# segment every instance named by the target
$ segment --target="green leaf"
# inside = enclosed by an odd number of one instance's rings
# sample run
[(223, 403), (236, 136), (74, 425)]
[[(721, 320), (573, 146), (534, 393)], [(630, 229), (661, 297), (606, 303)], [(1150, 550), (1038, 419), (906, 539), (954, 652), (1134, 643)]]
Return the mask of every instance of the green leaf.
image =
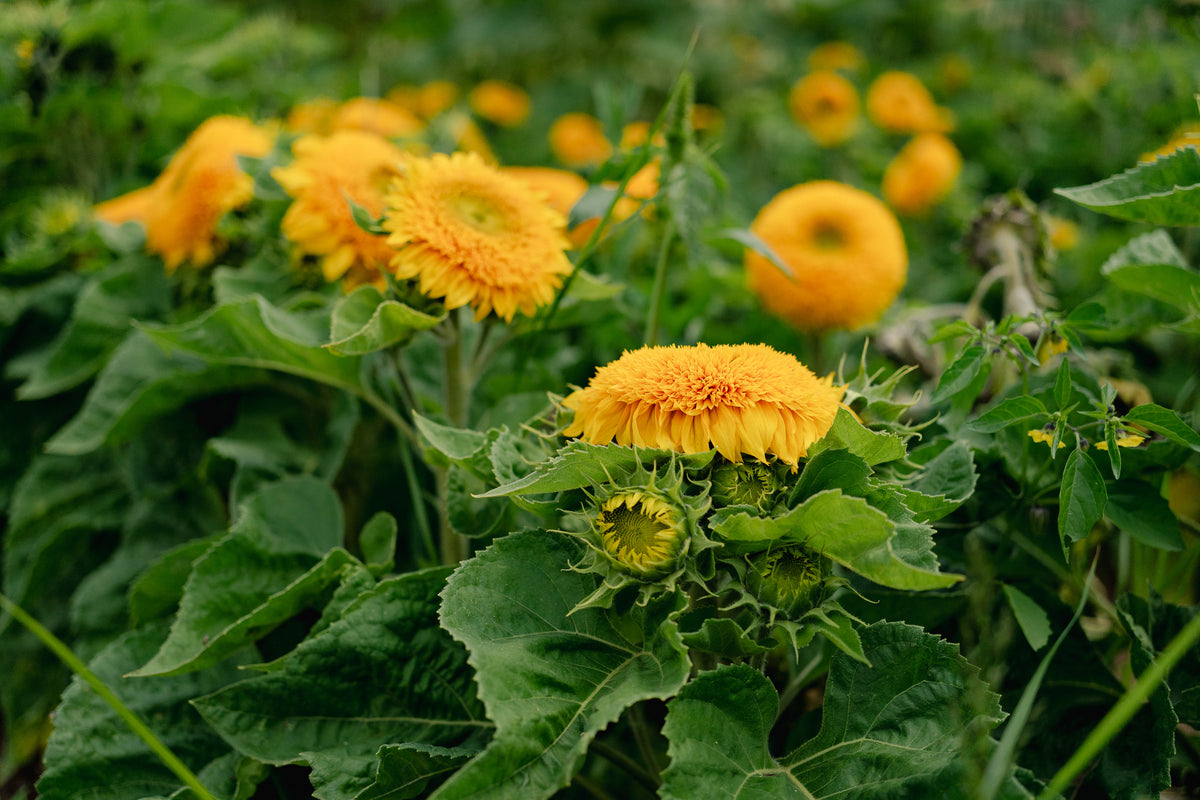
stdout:
[(825, 436), (810, 447), (808, 453), (809, 460), (827, 449), (844, 449), (861, 458), (870, 466), (903, 458), (906, 453), (904, 441), (899, 435), (885, 432), (878, 432), (870, 430), (857, 421), (850, 412), (839, 407), (832, 426)]
[[(1200, 610), (1197, 606), (1183, 606), (1167, 603), (1158, 593), (1151, 590), (1149, 599), (1130, 594), (1122, 595), (1116, 602), (1124, 626), (1130, 631), (1135, 670), (1140, 673), (1173, 641)], [(1167, 682), (1172, 706), (1180, 721), (1193, 727), (1200, 727), (1200, 649), (1192, 648), (1172, 669)], [(1152, 696), (1151, 704), (1157, 703), (1159, 692)], [(1163, 712), (1160, 706), (1154, 709), (1157, 714)], [(1171, 731), (1167, 737), (1174, 738)]]
[(418, 414), (414, 414), (414, 422), (417, 429), (429, 444), (452, 461), (461, 462), (470, 460), (481, 452), (489, 443), (488, 434), (470, 429), (459, 429), (434, 422)]
[(1172, 154), (1138, 166), (1090, 185), (1054, 190), (1057, 194), (1099, 212), (1123, 219), (1167, 226), (1200, 225), (1200, 155), (1195, 148), (1182, 148)]
[(89, 379), (101, 369), (113, 351), (132, 331), (132, 322), (136, 319), (153, 319), (165, 313), (170, 308), (170, 284), (158, 262), (141, 257), (115, 263), (93, 277), (79, 292), (69, 321), (51, 345), (49, 354), (18, 389), (15, 396), (24, 400), (40, 399), (65, 391)]
[(1167, 232), (1159, 229), (1135, 238), (1111, 256), (1102, 267), (1102, 272), (1114, 285), (1122, 290), (1148, 296), (1186, 311), (1200, 307), (1200, 273), (1192, 269)]
[(596, 275), (582, 269), (576, 268), (569, 288), (567, 292), (567, 296), (580, 301), (599, 301), (610, 300), (620, 295), (625, 290), (625, 284), (614, 282), (610, 275)]
[(776, 253), (769, 245), (750, 229), (744, 228), (725, 228), (714, 234), (713, 238), (719, 240), (723, 239), (736, 242), (769, 260), (774, 265), (786, 276), (794, 279), (796, 274), (794, 269)]
[(1049, 619), (1045, 611), (1029, 596), (1014, 586), (1001, 582), (1002, 590), (1016, 621), (1030, 646), (1035, 652), (1044, 647), (1049, 640), (1051, 629)]
[(382, 217), (377, 219), (367, 209), (356, 202), (347, 194), (343, 191), (343, 198), (349, 206), (354, 223), (365, 232), (376, 235), (384, 235), (389, 232), (382, 227)]
[[(452, 746), (487, 735), (492, 729), (476, 696), (465, 652), (437, 624), (438, 593), (444, 585), (448, 568), (435, 568), (381, 581), (349, 606), (340, 619), (296, 647), (279, 670), (245, 680), (193, 702), (202, 715), (235, 749), (266, 763), (278, 765), (323, 760), (313, 753), (375, 753), (383, 744), (422, 744)], [(348, 763), (346, 780), (353, 780), (357, 766)], [(324, 781), (341, 780), (325, 771)]]
[(808, 457), (795, 487), (792, 492), (789, 503), (793, 504), (829, 489), (840, 489), (847, 494), (861, 495), (867, 491), (867, 479), (872, 473), (872, 469), (863, 458), (845, 449), (825, 449)]
[(871, 506), (862, 498), (846, 496), (834, 488), (818, 494), (776, 518), (753, 517), (744, 512), (714, 517), (710, 527), (725, 541), (727, 547), (739, 552), (753, 552), (765, 549), (775, 543), (802, 543), (847, 568), (885, 586), (913, 590), (943, 588), (962, 580), (962, 576), (943, 573), (900, 559), (892, 545), (896, 527), (885, 513)]
[[(136, 734), (129, 730), (107, 703), (77, 678), (63, 696), (45, 755), (46, 770), (38, 784), (39, 796), (45, 800), (136, 800), (155, 795), (167, 796), (180, 788), (180, 782)], [(157, 737), (194, 771), (230, 752), (228, 746), (205, 725), (187, 701), (224, 685), (239, 676), (236, 662), (192, 675), (147, 681), (123, 679), (122, 675), (149, 656), (161, 640), (164, 630), (160, 625), (126, 633), (99, 653), (89, 666), (121, 700), (151, 728)]]
[(216, 535), (186, 542), (162, 554), (148, 564), (130, 587), (128, 596), (131, 620), (136, 627), (169, 614), (174, 610), (182, 596), (185, 584), (195, 562), (209, 550), (222, 537)]
[(982, 414), (977, 418), (967, 423), (966, 427), (981, 433), (993, 433), (1018, 423), (1036, 420), (1049, 413), (1041, 401), (1032, 396), (1021, 394), (1007, 399)]
[(347, 749), (322, 751), (302, 754), (312, 768), (309, 780), (313, 786), (313, 797), (322, 800), (398, 800), (416, 797), (424, 793), (430, 781), (456, 770), (468, 759), (479, 752), (478, 748), (468, 747), (446, 748), (417, 744), (383, 745), (377, 753), (365, 754)]
[(1121, 460), (1120, 448), (1117, 435), (1118, 427), (1115, 421), (1110, 419), (1106, 423), (1104, 427), (1104, 434), (1107, 453), (1114, 480), (1119, 479), (1121, 472)]
[[(713, 653), (727, 659), (740, 659), (768, 652), (773, 648), (754, 642), (734, 619), (727, 618), (709, 617), (704, 619), (696, 630), (682, 633), (682, 641), (690, 649)], [(681, 624), (686, 624), (686, 620), (681, 620)]]
[(676, 597), (667, 596), (621, 614), (593, 607), (569, 612), (596, 589), (596, 577), (567, 569), (581, 558), (584, 546), (571, 537), (542, 531), (526, 531), (497, 540), (491, 547), (459, 566), (443, 593), (442, 625), (470, 650), (481, 697), (498, 729), (488, 748), (454, 775), (432, 796), (438, 800), (483, 796), (497, 800), (533, 800), (545, 798), (568, 783), (582, 761), (590, 740), (636, 701), (671, 696), (686, 682), (691, 665), (672, 616), (677, 609)]
[(1133, 407), (1123, 418), (1125, 422), (1141, 426), (1162, 435), (1172, 441), (1200, 452), (1200, 435), (1179, 417), (1176, 412), (1153, 403), (1147, 403)]
[(367, 521), (359, 535), (359, 545), (367, 565), (377, 574), (385, 573), (393, 569), (398, 529), (398, 525), (394, 516), (387, 512), (379, 511)]
[(904, 492), (905, 503), (914, 513), (914, 518), (917, 522), (926, 523), (942, 518), (960, 505), (974, 493), (978, 477), (975, 468), (972, 450), (963, 442), (956, 441), (928, 462), (921, 473), (912, 481)]
[(231, 531), (196, 561), (184, 589), (178, 613), (166, 641), (152, 659), (132, 674), (138, 676), (169, 675), (206, 668), (261, 637), (300, 611), (337, 579), (342, 567), (354, 559), (338, 546), (342, 538), (341, 508), (336, 496), (325, 482), (299, 476), (268, 485), (247, 502)]
[(1056, 373), (1054, 392), (1055, 401), (1058, 410), (1065, 411), (1070, 405), (1072, 390), (1071, 372), (1069, 359), (1063, 357)]
[(80, 412), (46, 443), (46, 451), (62, 454), (84, 454), (105, 446), (127, 441), (143, 429), (149, 421), (178, 409), (193, 399), (267, 381), (267, 373), (244, 367), (211, 364), (195, 356), (182, 353), (167, 354), (146, 334), (137, 332), (130, 336), (117, 348), (92, 387)]
[(1093, 462), (1083, 451), (1077, 449), (1071, 452), (1064, 469), (1060, 493), (1060, 502), (1058, 518), (1058, 529), (1065, 558), (1069, 543), (1085, 538), (1104, 513), (1107, 494), (1103, 478)]
[(931, 402), (936, 405), (948, 400), (971, 387), (987, 364), (987, 350), (977, 342), (964, 346), (943, 373), (936, 388), (931, 397)]
[(1179, 523), (1168, 502), (1155, 487), (1147, 482), (1127, 479), (1118, 482), (1109, 488), (1104, 513), (1115, 525), (1136, 540), (1149, 546), (1169, 551), (1182, 551), (1184, 547), (1179, 528)]
[(330, 340), (324, 347), (335, 354), (346, 356), (361, 355), (401, 344), (409, 340), (416, 332), (432, 328), (445, 319), (445, 312), (440, 317), (427, 314), (395, 300), (386, 300), (375, 286), (363, 285), (338, 301), (332, 313)]
[[(958, 648), (912, 626), (879, 622), (860, 631), (869, 666), (840, 653), (833, 658), (825, 691), (820, 733), (783, 758), (773, 757), (767, 744), (779, 703), (775, 688), (760, 672), (745, 666), (725, 666), (694, 678), (669, 704), (664, 732), (669, 741), (670, 766), (664, 771), (660, 796), (666, 800), (718, 797), (739, 800), (853, 798), (876, 800), (898, 797), (967, 797), (970, 793), (969, 759), (964, 742), (977, 741), (979, 730), (993, 727), (1002, 717), (998, 697), (979, 683), (976, 669), (958, 654)], [(1004, 798), (1030, 797), (1010, 776)]]

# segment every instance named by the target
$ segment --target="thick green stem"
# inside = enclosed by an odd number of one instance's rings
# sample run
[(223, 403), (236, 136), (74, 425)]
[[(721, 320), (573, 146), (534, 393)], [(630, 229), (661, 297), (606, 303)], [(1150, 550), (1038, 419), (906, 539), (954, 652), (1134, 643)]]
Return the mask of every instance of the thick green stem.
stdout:
[(109, 688), (57, 637), (4, 595), (0, 593), (0, 608), (10, 614), (32, 633), (109, 705), (128, 728), (141, 738), (160, 761), (179, 778), (201, 800), (216, 800), (196, 776)]
[[(457, 310), (450, 314), (443, 348), (445, 403), (445, 413), (454, 428), (466, 428), (468, 417), (469, 381), (463, 369), (461, 318)], [(435, 468), (439, 511), (439, 536), (442, 564), (454, 565), (459, 563), (468, 556), (468, 544), (466, 539), (454, 529), (449, 517), (449, 466)]]
[(670, 251), (675, 237), (675, 229), (673, 224), (669, 219), (664, 226), (663, 235), (656, 263), (654, 281), (650, 298), (644, 337), (644, 345), (653, 346), (657, 344), (660, 321), (661, 309), (665, 294)]
[(1065, 791), (1073, 780), (1085, 769), (1108, 743), (1120, 732), (1146, 701), (1153, 692), (1159, 688), (1169, 671), (1200, 639), (1200, 613), (1192, 618), (1113, 707), (1093, 730), (1068, 761), (1054, 776), (1046, 788), (1039, 796), (1039, 800), (1050, 800)]

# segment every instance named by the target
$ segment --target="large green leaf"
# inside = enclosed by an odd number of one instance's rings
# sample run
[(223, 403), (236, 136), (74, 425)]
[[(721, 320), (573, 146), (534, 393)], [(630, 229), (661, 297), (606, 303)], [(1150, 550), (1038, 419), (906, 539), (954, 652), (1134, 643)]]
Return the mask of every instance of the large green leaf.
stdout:
[(914, 519), (920, 523), (931, 522), (941, 518), (960, 505), (973, 494), (978, 478), (971, 449), (963, 442), (956, 441), (926, 463), (923, 470), (904, 490), (905, 505), (914, 513)]
[(810, 447), (808, 451), (809, 460), (827, 449), (844, 449), (861, 458), (870, 466), (903, 458), (906, 452), (904, 441), (900, 436), (892, 433), (872, 431), (856, 420), (850, 412), (843, 408), (839, 408), (831, 427), (824, 437)]
[(223, 391), (267, 381), (267, 373), (257, 369), (209, 363), (195, 356), (182, 353), (167, 353), (146, 334), (139, 332), (128, 337), (114, 352), (92, 387), (79, 413), (49, 440), (45, 448), (50, 452), (68, 454), (86, 453), (104, 446), (126, 441), (143, 429), (148, 422), (177, 409), (193, 399), (219, 393)]
[(1087, 536), (1093, 526), (1104, 515), (1107, 493), (1102, 475), (1089, 456), (1081, 450), (1074, 450), (1068, 458), (1062, 478), (1058, 519), (1058, 529), (1065, 557), (1070, 542), (1078, 541)]
[(460, 768), (465, 761), (480, 751), (474, 747), (445, 748), (418, 744), (384, 745), (375, 753), (364, 754), (346, 748), (302, 754), (312, 769), (310, 780), (313, 786), (313, 796), (319, 800), (402, 800), (423, 794), (431, 781), (444, 776)]
[(1096, 211), (1123, 219), (1167, 226), (1200, 225), (1200, 153), (1194, 148), (1181, 148), (1170, 155), (1145, 163), (1095, 183), (1083, 186), (1055, 189), (1056, 193)]
[[(954, 397), (977, 385), (977, 378), (991, 368), (987, 351), (980, 343), (970, 343), (965, 345), (943, 372), (931, 397), (931, 403), (939, 404)], [(975, 399), (973, 395), (969, 399)]]
[(442, 625), (469, 648), (482, 700), (498, 730), (488, 748), (454, 775), (432, 796), (441, 800), (471, 797), (529, 800), (548, 797), (571, 780), (595, 734), (616, 720), (625, 708), (643, 699), (671, 697), (687, 680), (690, 664), (676, 626), (670, 618), (678, 605), (671, 595), (621, 614), (592, 607), (569, 613), (596, 589), (596, 577), (567, 569), (582, 556), (583, 546), (572, 537), (536, 530), (506, 536), (456, 570), (443, 594)]
[(744, 511), (716, 517), (710, 525), (730, 549), (750, 552), (762, 550), (776, 543), (783, 545), (802, 543), (847, 568), (885, 586), (913, 590), (944, 588), (962, 580), (962, 576), (937, 572), (936, 565), (918, 565), (901, 558), (893, 545), (896, 527), (886, 514), (860, 498), (844, 495), (834, 488), (815, 495), (800, 505), (775, 518), (752, 516)]
[(50, 347), (49, 355), (17, 390), (17, 398), (26, 400), (39, 399), (70, 389), (96, 374), (123, 339), (131, 333), (133, 320), (158, 318), (170, 307), (170, 285), (159, 263), (142, 256), (117, 262), (93, 277), (77, 296), (71, 318)]
[(1127, 479), (1117, 482), (1107, 489), (1107, 501), (1104, 512), (1105, 516), (1131, 537), (1147, 545), (1171, 551), (1182, 551), (1185, 546), (1180, 534), (1180, 525), (1168, 502), (1155, 487), (1147, 482)]
[[(77, 678), (65, 693), (55, 716), (55, 727), (45, 753), (46, 770), (38, 785), (39, 796), (47, 800), (137, 800), (156, 795), (168, 796), (180, 788), (182, 782), (152, 753), (142, 740), (125, 725), (107, 703)], [(238, 678), (237, 661), (195, 674), (149, 681), (121, 677), (152, 654), (164, 635), (163, 626), (152, 626), (127, 633), (100, 652), (89, 666), (183, 763), (196, 771), (228, 754), (230, 749), (200, 718), (188, 701), (214, 690)]]
[[(670, 742), (671, 765), (665, 770), (660, 795), (665, 800), (691, 800), (702, 797), (741, 800), (848, 798), (887, 800), (897, 797), (969, 798), (973, 788), (969, 751), (1002, 717), (998, 696), (979, 684), (976, 668), (959, 655), (957, 647), (915, 627), (898, 623), (877, 623), (860, 631), (869, 666), (842, 653), (834, 656), (825, 688), (822, 720), (819, 734), (782, 758), (773, 757), (767, 744), (780, 702), (775, 688), (759, 671), (743, 666), (726, 666), (693, 679), (670, 703), (664, 732)], [(1000, 794), (1007, 799), (1031, 797), (1011, 776)]]
[(339, 301), (332, 312), (330, 342), (324, 346), (333, 353), (344, 356), (361, 355), (403, 343), (412, 337), (416, 332), (434, 327), (445, 318), (445, 312), (440, 317), (427, 314), (395, 300), (386, 300), (374, 286), (364, 284)]
[(1179, 417), (1175, 411), (1152, 403), (1146, 403), (1134, 407), (1123, 417), (1124, 421), (1141, 426), (1162, 435), (1170, 440), (1200, 452), (1200, 435)]
[[(373, 756), (383, 744), (423, 744), (451, 747), (485, 738), (492, 729), (476, 697), (466, 653), (437, 624), (437, 598), (449, 569), (437, 568), (384, 580), (350, 604), (339, 619), (298, 646), (283, 662), (281, 669), (243, 681), (194, 702), (205, 719), (239, 751), (269, 764), (321, 763), (322, 781), (331, 785), (361, 785), (364, 756)], [(308, 753), (351, 753), (343, 775), (334, 775), (328, 759)]]
[(336, 495), (323, 481), (300, 476), (267, 485), (242, 507), (239, 518), (228, 534), (195, 562), (183, 591), (178, 613), (166, 641), (150, 661), (132, 674), (140, 676), (179, 674), (208, 667), (263, 635), (304, 608), (336, 580), (342, 568), (354, 559), (338, 546), (342, 539), (342, 514)]
[(1102, 272), (1114, 285), (1123, 290), (1145, 295), (1185, 310), (1197, 308), (1200, 303), (1200, 273), (1191, 268), (1166, 231), (1159, 229), (1135, 238), (1111, 256), (1102, 267)]
[(967, 428), (984, 433), (994, 433), (1011, 425), (1023, 422), (1028, 424), (1039, 423), (1048, 413), (1043, 403), (1035, 397), (1022, 394), (1007, 399), (982, 414), (977, 418), (967, 423)]

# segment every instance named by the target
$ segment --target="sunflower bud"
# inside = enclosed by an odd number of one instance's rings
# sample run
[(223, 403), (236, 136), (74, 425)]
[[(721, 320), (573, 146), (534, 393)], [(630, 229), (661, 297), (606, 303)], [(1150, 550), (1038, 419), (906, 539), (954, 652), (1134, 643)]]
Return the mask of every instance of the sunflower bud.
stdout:
[(766, 465), (759, 463), (727, 463), (714, 468), (711, 474), (712, 489), (711, 496), (718, 505), (749, 505), (764, 509), (769, 505), (771, 499), (779, 485), (779, 481)]
[(776, 609), (786, 617), (797, 618), (819, 603), (821, 599), (825, 567), (821, 556), (805, 547), (797, 545), (760, 554), (751, 563), (746, 582), (747, 589), (761, 602)]
[(684, 514), (664, 499), (644, 491), (627, 491), (616, 494), (604, 501), (595, 520), (596, 529), (600, 536), (604, 552), (614, 564), (641, 578), (652, 579), (670, 572), (675, 565), (687, 536)]

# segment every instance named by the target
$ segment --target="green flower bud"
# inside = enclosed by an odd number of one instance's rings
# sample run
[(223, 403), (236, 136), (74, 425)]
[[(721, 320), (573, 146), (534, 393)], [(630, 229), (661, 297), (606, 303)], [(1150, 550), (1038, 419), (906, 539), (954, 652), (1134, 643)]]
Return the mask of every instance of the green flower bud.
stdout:
[(727, 463), (714, 468), (711, 474), (712, 489), (711, 496), (720, 505), (749, 505), (765, 508), (780, 483), (767, 465), (760, 463)]
[(687, 537), (687, 529), (682, 512), (664, 499), (643, 491), (634, 490), (618, 493), (603, 502), (595, 521), (604, 552), (614, 564), (640, 577), (650, 579), (666, 574), (674, 568)]
[(821, 602), (825, 569), (824, 559), (818, 554), (800, 545), (796, 545), (763, 553), (752, 559), (745, 586), (759, 601), (774, 608), (786, 617), (797, 618)]

